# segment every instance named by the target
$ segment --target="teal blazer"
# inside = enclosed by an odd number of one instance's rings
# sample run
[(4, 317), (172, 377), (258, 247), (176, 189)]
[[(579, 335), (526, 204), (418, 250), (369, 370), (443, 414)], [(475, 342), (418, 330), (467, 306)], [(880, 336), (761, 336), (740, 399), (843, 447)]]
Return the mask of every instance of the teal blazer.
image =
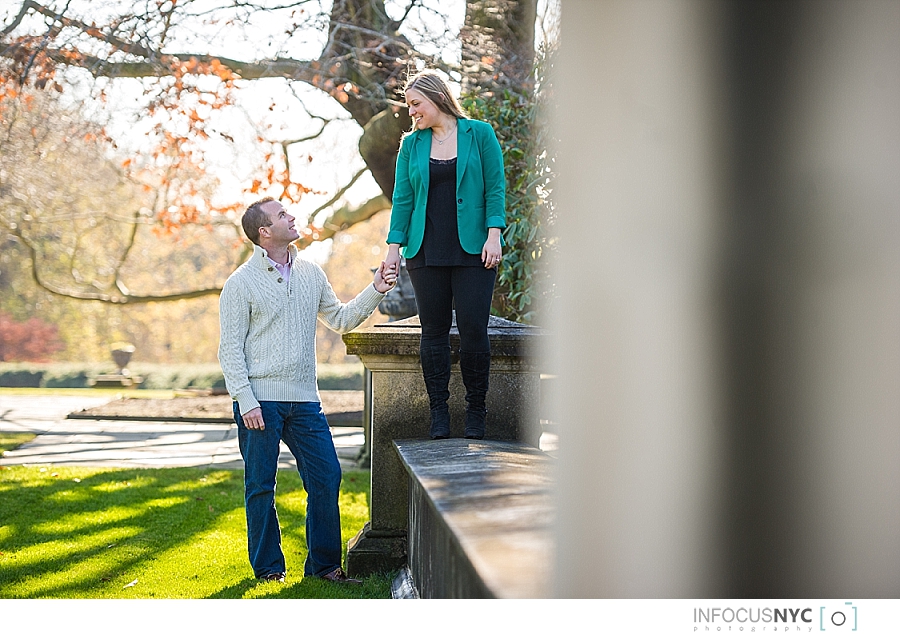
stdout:
[[(502, 152), (493, 129), (487, 122), (459, 118), (457, 137), (457, 216), (460, 243), (465, 252), (480, 255), (488, 234), (488, 228), (505, 228), (505, 182)], [(429, 164), (432, 135), (431, 129), (413, 131), (402, 140), (397, 161), (390, 227), (386, 243), (402, 245), (401, 253), (407, 258), (415, 256), (421, 247), (424, 235), (429, 181)]]

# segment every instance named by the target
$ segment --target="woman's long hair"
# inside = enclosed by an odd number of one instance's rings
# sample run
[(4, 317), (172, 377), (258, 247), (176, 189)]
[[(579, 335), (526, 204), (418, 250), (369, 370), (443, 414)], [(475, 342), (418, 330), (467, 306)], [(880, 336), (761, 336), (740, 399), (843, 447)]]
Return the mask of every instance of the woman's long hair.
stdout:
[[(457, 118), (468, 118), (457, 100), (450, 91), (448, 85), (440, 75), (434, 70), (427, 69), (410, 76), (404, 88), (404, 93), (411, 89), (418, 91), (437, 107), (439, 111)], [(415, 122), (413, 122), (413, 131), (415, 128)]]

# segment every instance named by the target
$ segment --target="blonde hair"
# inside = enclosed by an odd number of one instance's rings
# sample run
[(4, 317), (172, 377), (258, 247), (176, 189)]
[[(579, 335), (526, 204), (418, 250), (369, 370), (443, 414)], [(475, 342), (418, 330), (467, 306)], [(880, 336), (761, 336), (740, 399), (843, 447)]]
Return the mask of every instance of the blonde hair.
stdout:
[(427, 69), (410, 76), (404, 88), (404, 93), (411, 89), (419, 92), (432, 103), (442, 112), (458, 119), (463, 118), (468, 118), (457, 100), (450, 91), (448, 85), (440, 75), (434, 70)]

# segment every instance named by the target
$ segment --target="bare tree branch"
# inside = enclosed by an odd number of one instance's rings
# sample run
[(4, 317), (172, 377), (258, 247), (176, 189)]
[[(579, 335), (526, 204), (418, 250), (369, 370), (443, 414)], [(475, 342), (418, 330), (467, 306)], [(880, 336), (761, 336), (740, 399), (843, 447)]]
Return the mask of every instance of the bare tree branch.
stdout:
[(419, 0), (411, 0), (411, 1), (404, 12), (403, 16), (397, 21), (399, 25), (405, 22), (412, 10), (419, 4)]
[(285, 149), (285, 156), (287, 156), (286, 151), (287, 146), (312, 140), (318, 138), (324, 131), (328, 124), (332, 122), (332, 120), (328, 120), (322, 119), (322, 125), (318, 131), (309, 135), (295, 139), (292, 139), (279, 142)]
[(75, 19), (63, 17), (64, 11), (58, 13), (32, 0), (27, 0), (23, 5), (23, 11), (26, 7), (32, 9), (36, 12), (51, 18), (63, 26), (77, 29), (94, 38), (105, 42), (122, 52), (129, 53), (142, 57), (149, 58), (159, 57), (157, 53), (136, 43), (126, 41), (109, 34), (105, 34), (97, 27)]
[(117, 278), (116, 285), (121, 294), (116, 295), (102, 292), (92, 292), (60, 287), (53, 283), (42, 279), (40, 263), (41, 259), (39, 249), (20, 231), (13, 232), (28, 251), (31, 263), (31, 273), (32, 279), (37, 286), (53, 295), (81, 300), (120, 305), (142, 304), (155, 302), (197, 298), (221, 293), (221, 285), (181, 292), (168, 292), (160, 294), (138, 295), (128, 294), (127, 288)]
[(34, 3), (30, 0), (26, 0), (20, 8), (20, 11), (10, 24), (0, 32), (0, 36), (5, 37), (14, 31), (21, 23), (25, 16), (32, 7), (30, 6)]
[[(117, 287), (120, 282), (121, 269), (127, 260), (135, 243), (135, 242), (139, 225), (136, 221), (131, 223), (131, 227), (129, 233), (125, 246), (113, 268), (113, 275), (117, 285)], [(135, 220), (138, 218), (139, 212), (135, 210), (134, 215)]]
[(293, 243), (302, 250), (314, 242), (331, 238), (340, 230), (370, 218), (380, 211), (390, 209), (391, 205), (389, 200), (383, 195), (372, 199), (358, 207), (352, 208), (348, 206), (343, 207), (332, 213), (327, 226), (321, 228), (313, 227), (308, 227), (302, 232), (300, 238)]
[[(330, 207), (340, 199), (358, 180), (362, 175), (368, 171), (368, 168), (363, 168), (356, 173), (345, 186), (344, 186), (328, 201), (316, 209), (310, 214), (310, 218), (314, 218), (322, 211)], [(329, 223), (330, 217), (325, 223), (326, 227)]]

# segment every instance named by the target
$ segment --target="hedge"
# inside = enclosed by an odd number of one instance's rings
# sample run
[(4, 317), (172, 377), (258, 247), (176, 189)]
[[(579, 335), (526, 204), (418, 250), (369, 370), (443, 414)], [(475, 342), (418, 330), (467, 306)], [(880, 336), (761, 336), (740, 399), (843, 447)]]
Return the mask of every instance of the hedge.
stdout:
[[(116, 369), (112, 363), (0, 363), (0, 387), (65, 388), (89, 388), (92, 376), (114, 373)], [(226, 386), (219, 364), (163, 364), (133, 363), (128, 366), (130, 373), (144, 378), (138, 389), (220, 388)], [(363, 390), (363, 366), (359, 364), (320, 364), (318, 368), (319, 388), (323, 390)]]

